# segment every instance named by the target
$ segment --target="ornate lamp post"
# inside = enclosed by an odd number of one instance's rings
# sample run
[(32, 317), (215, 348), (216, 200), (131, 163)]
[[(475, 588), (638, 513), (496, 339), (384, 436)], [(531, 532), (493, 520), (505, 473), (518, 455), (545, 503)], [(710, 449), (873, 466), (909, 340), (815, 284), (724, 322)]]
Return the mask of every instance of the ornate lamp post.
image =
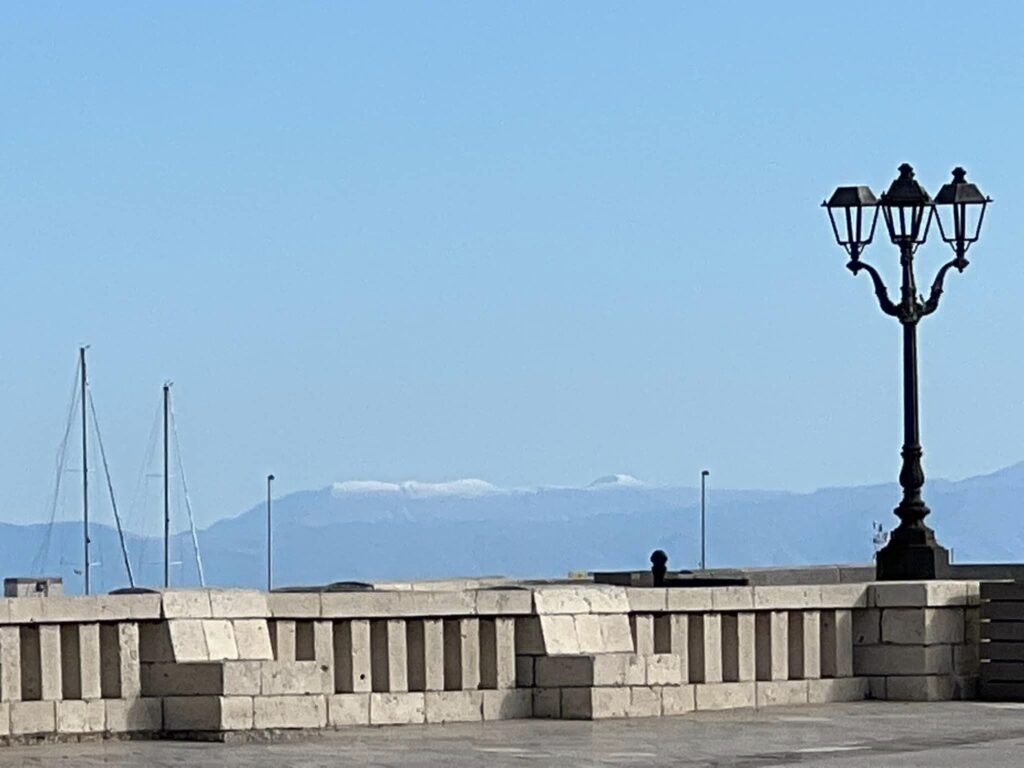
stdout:
[[(964, 168), (955, 168), (952, 181), (943, 186), (934, 201), (915, 178), (911, 165), (902, 164), (898, 176), (879, 200), (867, 186), (838, 187), (825, 206), (837, 241), (851, 257), (846, 267), (856, 275), (863, 269), (870, 275), (882, 312), (898, 319), (903, 329), (904, 442), (899, 480), (904, 496), (894, 511), (900, 522), (884, 548), (877, 554), (876, 573), (878, 580), (910, 580), (942, 578), (949, 562), (948, 551), (937, 543), (933, 530), (923, 522), (930, 511), (920, 494), (925, 481), (919, 431), (917, 356), (917, 322), (937, 310), (946, 274), (953, 266), (961, 273), (968, 264), (965, 253), (978, 238), (987, 204), (992, 201), (967, 180)], [(893, 302), (878, 271), (860, 259), (863, 251), (873, 238), (880, 208), (891, 242), (899, 248), (902, 276), (900, 302)], [(933, 216), (938, 222), (941, 239), (952, 247), (955, 256), (938, 270), (927, 299), (918, 294), (913, 267), (915, 251), (926, 240)]]

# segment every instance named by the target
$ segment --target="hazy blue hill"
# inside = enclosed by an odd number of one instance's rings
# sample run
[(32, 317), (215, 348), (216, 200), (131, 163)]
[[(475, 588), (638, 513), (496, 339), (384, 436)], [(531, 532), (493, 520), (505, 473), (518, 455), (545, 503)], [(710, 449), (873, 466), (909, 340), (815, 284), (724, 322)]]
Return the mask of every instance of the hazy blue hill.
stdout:
[[(650, 551), (659, 547), (669, 552), (671, 567), (694, 567), (699, 557), (699, 489), (647, 486), (627, 476), (610, 476), (584, 488), (501, 489), (471, 479), (447, 484), (342, 483), (275, 499), (275, 584), (317, 584), (346, 579), (401, 579), (468, 575), (553, 576), (579, 569), (646, 568)], [(708, 564), (714, 567), (802, 564), (870, 561), (873, 520), (891, 527), (897, 521), (890, 513), (900, 494), (894, 485), (823, 489), (810, 493), (710, 490), (708, 496)], [(959, 562), (1024, 561), (1024, 462), (988, 475), (953, 481), (931, 481), (925, 490), (940, 536)], [(209, 583), (258, 586), (265, 585), (265, 507), (262, 503), (240, 515), (214, 524), (199, 534)], [(0, 552), (6, 574), (28, 574), (46, 527), (1, 525)], [(80, 584), (81, 527), (67, 522), (54, 527), (46, 570), (64, 575), (71, 590)], [(98, 525), (93, 530), (97, 588), (120, 586), (126, 582), (114, 531)], [(161, 578), (161, 542), (133, 537), (128, 543), (142, 583), (156, 584)], [(197, 583), (189, 537), (176, 536), (172, 547), (175, 583)]]

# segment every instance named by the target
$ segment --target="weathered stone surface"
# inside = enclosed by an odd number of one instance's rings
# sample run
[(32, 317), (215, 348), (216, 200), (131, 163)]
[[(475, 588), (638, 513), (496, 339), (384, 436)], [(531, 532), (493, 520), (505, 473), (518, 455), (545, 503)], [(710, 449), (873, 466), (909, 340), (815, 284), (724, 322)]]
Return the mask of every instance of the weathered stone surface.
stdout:
[(425, 718), (427, 723), (460, 722), (469, 722), (483, 720), (483, 699), (482, 692), (477, 690), (464, 690), (462, 691), (429, 691), (425, 693)]
[(711, 588), (695, 588), (691, 589), (669, 589), (666, 596), (668, 612), (696, 612), (701, 613), (710, 611), (712, 607)]
[(237, 650), (238, 659), (242, 660), (267, 661), (273, 660), (273, 653), (268, 626), (266, 620), (260, 619), (235, 619), (232, 623)]
[(666, 686), (661, 688), (662, 708), (662, 715), (667, 716), (681, 715), (694, 711), (696, 706), (694, 686), (685, 684), (677, 686)]
[(265, 619), (270, 615), (267, 594), (257, 590), (249, 589), (212, 589), (210, 593), (211, 614), (212, 618), (232, 618), (247, 619), (258, 618)]
[(41, 699), (46, 700), (58, 700), (63, 697), (62, 688), (62, 671), (60, 627), (56, 624), (39, 626), (40, 681), (41, 687)]
[(22, 694), (21, 671), (20, 635), (18, 626), (0, 627), (0, 701), (6, 702), (20, 700)]
[(781, 705), (791, 705), (806, 704), (808, 700), (808, 681), (800, 680), (777, 680), (775, 681), (757, 681), (756, 686), (756, 698), (755, 703), (758, 708), (763, 707)]
[(801, 610), (819, 608), (822, 603), (822, 589), (820, 585), (795, 585), (769, 586), (753, 587), (753, 598), (754, 608), (758, 610)]
[(869, 607), (869, 585), (862, 583), (846, 583), (842, 584), (826, 584), (820, 585), (821, 602), (820, 607), (826, 609), (863, 609)]
[(375, 725), (386, 724), (409, 724), (425, 722), (425, 694), (421, 692), (411, 692), (407, 693), (370, 693), (370, 722)]
[(956, 699), (956, 683), (951, 675), (921, 675), (909, 676), (893, 675), (886, 678), (886, 698), (890, 701), (947, 701)]
[(871, 605), (878, 608), (963, 606), (973, 603), (973, 597), (978, 591), (978, 582), (952, 581), (937, 581), (922, 582), (888, 582), (876, 583), (869, 586)]
[(321, 597), (319, 593), (307, 592), (309, 593), (273, 592), (266, 595), (269, 615), (275, 618), (300, 619), (309, 619), (318, 618), (321, 613)]
[[(628, 717), (630, 708), (630, 687), (611, 687), (607, 688), (561, 688), (561, 719), (595, 719)], [(537, 712), (537, 702), (535, 698), (534, 707)]]
[(853, 611), (853, 635), (854, 645), (875, 645), (881, 643), (881, 610), (876, 608)]
[(628, 614), (629, 604), (625, 589), (621, 587), (592, 585), (586, 586), (564, 586), (538, 587), (533, 590), (534, 611), (541, 615), (600, 613)]
[(683, 678), (681, 658), (674, 654), (656, 654), (644, 658), (646, 665), (646, 685), (651, 686), (667, 686), (680, 685), (684, 682)]
[(668, 590), (664, 588), (641, 588), (627, 587), (625, 590), (629, 611), (635, 613), (659, 613), (668, 610)]
[(533, 713), (533, 696), (531, 690), (486, 690), (482, 692), (482, 709), (484, 721), (515, 719), (524, 719), (531, 718)]
[(92, 700), (69, 700), (56, 702), (56, 724), (57, 732), (64, 734), (97, 733), (105, 730), (105, 709), (103, 700), (94, 699)]
[(238, 660), (238, 649), (234, 633), (232, 622), (224, 619), (210, 619), (201, 621), (210, 661), (233, 660)]
[(914, 645), (956, 644), (964, 642), (965, 617), (963, 608), (953, 607), (951, 608), (912, 608), (908, 609), (894, 608), (883, 610), (881, 616), (881, 638), (883, 643)]
[(631, 614), (629, 618), (632, 640), (632, 644), (630, 649), (641, 655), (649, 655), (654, 653), (654, 616), (647, 614)]
[(532, 708), (534, 717), (548, 719), (557, 719), (561, 717), (561, 689), (557, 688), (532, 688), (533, 697)]
[(506, 616), (529, 615), (532, 611), (532, 595), (529, 589), (486, 589), (475, 591), (474, 596), (475, 612), (481, 616)]
[(540, 617), (540, 623), (544, 647), (544, 651), (549, 654), (577, 654), (581, 652), (573, 615), (546, 615)]
[(516, 656), (516, 688), (529, 688), (533, 687), (535, 682), (534, 669), (534, 656)]
[(244, 730), (253, 728), (253, 698), (241, 696), (188, 696), (182, 697), (170, 696), (163, 698), (163, 711), (164, 729), (168, 731), (205, 731)]
[(181, 662), (204, 662), (210, 660), (206, 636), (202, 621), (198, 619), (181, 619), (167, 622), (172, 652), (172, 661)]
[[(210, 663), (142, 663), (141, 668), (141, 691), (144, 696), (171, 696), (220, 695), (224, 694), (223, 675), (222, 665)], [(256, 690), (247, 695), (259, 694), (259, 680), (257, 671)]]
[(261, 695), (265, 696), (280, 696), (310, 694), (322, 694), (322, 680), (319, 666), (316, 661), (299, 661), (295, 662), (260, 662)]
[(10, 734), (15, 735), (38, 734), (53, 733), (56, 727), (56, 703), (52, 701), (16, 701), (10, 703)]
[(200, 619), (213, 617), (209, 591), (192, 589), (166, 589), (161, 592), (161, 609), (162, 617), (168, 619)]
[(745, 708), (753, 708), (756, 704), (756, 688), (754, 683), (750, 682), (741, 683), (740, 682), (728, 683), (700, 684), (695, 686), (695, 695), (696, 707), (697, 711), (706, 710)]
[(662, 712), (662, 695), (660, 689), (647, 686), (630, 686), (629, 691), (629, 705), (627, 711), (628, 717), (660, 717)]
[(515, 645), (517, 655), (542, 655), (547, 652), (541, 627), (540, 619), (536, 617), (522, 617), (515, 620)]
[(134, 699), (110, 699), (104, 700), (106, 730), (112, 733), (145, 732), (153, 732), (160, 731), (163, 726), (163, 699), (159, 698), (147, 699), (138, 698)]
[(951, 646), (914, 646), (876, 645), (856, 647), (854, 655), (854, 674), (858, 676), (946, 675), (953, 673), (953, 655)]
[(81, 699), (101, 699), (101, 668), (100, 645), (100, 628), (98, 623), (86, 623), (72, 629), (78, 633), (78, 691)]
[(749, 611), (754, 609), (754, 587), (746, 586), (729, 586), (725, 587), (716, 587), (711, 589), (712, 610), (720, 612), (731, 611)]
[(635, 654), (612, 653), (591, 655), (538, 657), (535, 662), (534, 672), (536, 685), (541, 688), (644, 685), (646, 680), (646, 667), (644, 658)]
[(334, 727), (352, 725), (367, 725), (370, 721), (370, 695), (365, 693), (350, 693), (348, 694), (336, 694), (327, 697), (328, 711), (328, 724)]
[[(141, 662), (175, 662), (174, 650), (170, 634), (170, 622), (140, 622), (137, 626), (139, 638), (138, 648), (139, 658)], [(203, 635), (202, 641), (205, 650), (205, 639)], [(205, 654), (203, 660), (207, 660)]]
[(291, 696), (280, 695), (278, 696), (261, 696), (253, 699), (253, 727), (258, 729), (269, 728), (291, 729), (304, 728), (310, 729), (323, 728), (327, 722), (327, 708), (325, 697), (320, 695)]

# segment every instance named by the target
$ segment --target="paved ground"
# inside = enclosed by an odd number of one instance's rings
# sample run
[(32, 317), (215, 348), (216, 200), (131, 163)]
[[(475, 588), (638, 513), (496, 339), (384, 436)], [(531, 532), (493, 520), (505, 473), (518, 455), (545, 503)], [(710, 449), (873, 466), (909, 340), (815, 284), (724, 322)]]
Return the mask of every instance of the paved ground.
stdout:
[(971, 703), (914, 704), (868, 703), (699, 714), (678, 718), (599, 722), (515, 721), (500, 723), (353, 729), (300, 741), (272, 744), (229, 745), (164, 742), (114, 742), (74, 745), (0, 748), (0, 766), (127, 766), (205, 768), (320, 766), (439, 766), (446, 768), (469, 766), (734, 766), (738, 768), (836, 766), (844, 768), (875, 766), (927, 767), (1024, 766), (1024, 705)]

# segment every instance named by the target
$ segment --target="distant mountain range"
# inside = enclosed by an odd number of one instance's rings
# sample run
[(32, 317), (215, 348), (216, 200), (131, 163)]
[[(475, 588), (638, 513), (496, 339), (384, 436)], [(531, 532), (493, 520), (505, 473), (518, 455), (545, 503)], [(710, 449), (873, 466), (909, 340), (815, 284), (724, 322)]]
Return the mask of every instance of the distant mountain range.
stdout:
[[(646, 569), (650, 551), (661, 547), (670, 555), (669, 568), (694, 568), (699, 556), (699, 489), (648, 485), (628, 475), (610, 475), (584, 487), (499, 488), (477, 478), (442, 483), (351, 481), (287, 495), (274, 501), (275, 585), (320, 584), (341, 580), (390, 580), (468, 575), (561, 576), (572, 570)], [(880, 521), (889, 529), (897, 522), (890, 512), (900, 498), (897, 485), (821, 489), (811, 493), (712, 489), (707, 494), (709, 567), (870, 562), (872, 555), (872, 521)], [(956, 562), (1023, 561), (1024, 553), (1024, 462), (993, 473), (958, 481), (930, 480), (924, 491), (940, 541), (953, 550)], [(234, 518), (222, 520), (198, 533), (208, 582), (217, 585), (265, 586), (265, 507), (260, 504)], [(49, 529), (48, 557), (34, 569), (63, 575), (68, 592), (80, 590), (81, 528), (75, 523), (60, 523)], [(29, 575), (48, 530), (46, 525), (0, 525), (0, 552), (4, 575)], [(114, 530), (104, 526), (93, 526), (94, 582), (99, 590), (123, 586), (127, 580)], [(138, 582), (155, 585), (161, 578), (162, 542), (132, 535), (127, 541)], [(183, 534), (175, 537), (172, 547), (176, 583), (198, 583), (190, 536)]]

